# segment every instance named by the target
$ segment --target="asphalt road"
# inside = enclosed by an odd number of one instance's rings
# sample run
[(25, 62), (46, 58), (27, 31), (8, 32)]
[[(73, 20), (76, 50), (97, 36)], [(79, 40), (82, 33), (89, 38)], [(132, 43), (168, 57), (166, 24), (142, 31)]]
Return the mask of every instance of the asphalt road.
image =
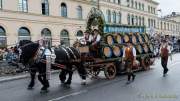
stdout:
[(84, 86), (80, 85), (81, 81), (78, 75), (76, 73), (73, 77), (73, 79), (72, 84), (70, 88), (60, 85), (60, 82), (57, 74), (52, 75), (50, 82), (50, 86), (51, 85), (49, 93), (45, 94), (41, 94), (40, 92), (41, 84), (37, 81), (34, 89), (32, 90), (27, 90), (26, 88), (28, 84), (29, 80), (29, 78), (12, 81), (0, 83), (0, 101), (180, 101), (180, 54), (177, 54), (173, 56), (173, 61), (169, 62), (168, 66), (170, 70), (167, 76), (168, 77), (162, 77), (162, 68), (160, 64), (160, 60), (157, 59), (155, 62), (155, 65), (152, 66), (150, 71), (140, 72), (136, 73), (136, 80), (132, 83), (128, 85), (124, 84), (126, 83), (126, 76), (117, 76), (115, 79), (111, 80), (106, 80), (103, 75), (96, 79), (88, 79), (88, 85)]

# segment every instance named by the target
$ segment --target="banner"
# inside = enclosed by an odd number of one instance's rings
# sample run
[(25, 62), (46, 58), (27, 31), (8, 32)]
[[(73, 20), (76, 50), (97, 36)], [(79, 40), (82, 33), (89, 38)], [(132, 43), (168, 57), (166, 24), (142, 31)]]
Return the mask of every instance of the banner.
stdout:
[(122, 33), (123, 32), (124, 33), (137, 32), (141, 33), (145, 33), (145, 27), (143, 26), (130, 26), (116, 25), (107, 25), (107, 23), (104, 27), (104, 33), (110, 33), (114, 32), (115, 33)]

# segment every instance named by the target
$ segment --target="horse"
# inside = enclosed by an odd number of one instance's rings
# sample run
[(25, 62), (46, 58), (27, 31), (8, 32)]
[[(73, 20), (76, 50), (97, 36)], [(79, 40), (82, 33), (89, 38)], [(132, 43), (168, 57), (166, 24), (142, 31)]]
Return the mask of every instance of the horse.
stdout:
[[(34, 83), (35, 77), (37, 71), (39, 72), (38, 79), (41, 83), (43, 86), (41, 89), (42, 92), (46, 92), (48, 90), (49, 86), (49, 82), (47, 78), (46, 77), (46, 62), (40, 61), (42, 60), (46, 61), (46, 58), (45, 53), (46, 49), (42, 49), (41, 51), (39, 43), (37, 43), (30, 41), (25, 40), (21, 40), (19, 43), (18, 47), (19, 61), (21, 63), (25, 66), (29, 68), (31, 77), (31, 80), (28, 86), (28, 89), (32, 89), (34, 87)], [(80, 59), (80, 54), (78, 50), (72, 47), (67, 47), (61, 46), (58, 48), (56, 48), (53, 50), (56, 56), (55, 62), (56, 64), (60, 64), (65, 66), (65, 68), (62, 68), (62, 70), (59, 76), (61, 83), (66, 85), (70, 85), (71, 83), (73, 72), (73, 64), (76, 68), (77, 67), (78, 72), (83, 80), (86, 80), (86, 71), (83, 66)], [(59, 68), (58, 66), (51, 64), (53, 68)], [(66, 75), (69, 74), (69, 77), (66, 81)]]

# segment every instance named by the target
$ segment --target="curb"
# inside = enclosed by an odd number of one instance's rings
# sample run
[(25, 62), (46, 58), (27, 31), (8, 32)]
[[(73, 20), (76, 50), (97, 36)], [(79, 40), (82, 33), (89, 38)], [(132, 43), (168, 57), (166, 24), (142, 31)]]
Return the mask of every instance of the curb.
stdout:
[[(6, 77), (3, 78), (2, 76), (2, 80), (0, 76), (0, 83), (11, 81), (23, 79), (30, 77), (29, 73), (25, 73), (27, 74), (17, 75), (12, 76), (14, 75)], [(55, 70), (50, 73), (53, 74), (59, 73), (59, 70)]]

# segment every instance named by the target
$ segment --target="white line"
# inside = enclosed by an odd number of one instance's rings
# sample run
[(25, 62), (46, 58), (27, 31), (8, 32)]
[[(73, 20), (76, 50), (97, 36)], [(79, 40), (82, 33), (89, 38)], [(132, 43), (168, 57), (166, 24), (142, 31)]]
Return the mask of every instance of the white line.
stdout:
[(87, 91), (88, 90), (84, 90), (77, 92), (66, 95), (56, 98), (49, 100), (47, 101), (58, 101), (68, 97), (73, 96), (79, 95), (83, 93), (86, 93)]

